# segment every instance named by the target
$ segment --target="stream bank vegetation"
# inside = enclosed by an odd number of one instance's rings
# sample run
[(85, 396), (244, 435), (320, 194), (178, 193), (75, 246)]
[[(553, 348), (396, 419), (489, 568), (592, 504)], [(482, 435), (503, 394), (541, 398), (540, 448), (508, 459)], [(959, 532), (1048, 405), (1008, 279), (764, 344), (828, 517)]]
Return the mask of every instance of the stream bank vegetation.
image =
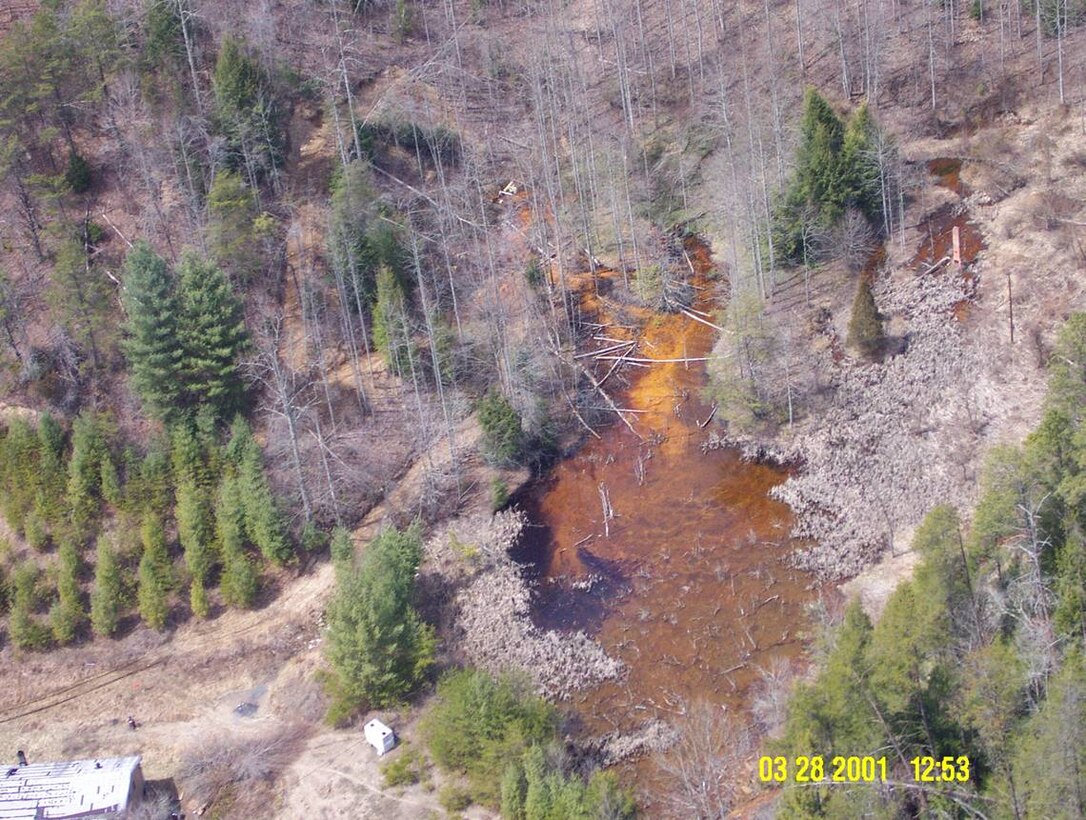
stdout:
[[(784, 788), (782, 810), (803, 817), (856, 816), (872, 812), (914, 816), (938, 813), (1025, 817), (1076, 816), (1083, 807), (1083, 767), (1086, 762), (1086, 666), (1086, 555), (1081, 471), (1086, 467), (1083, 409), (1086, 405), (1086, 378), (1081, 363), (1086, 346), (1086, 314), (1074, 314), (1062, 330), (1050, 360), (1050, 383), (1043, 420), (1022, 445), (997, 448), (989, 454), (981, 480), (981, 492), (969, 526), (949, 504), (933, 508), (914, 535), (913, 548), (921, 558), (912, 578), (899, 584), (874, 625), (855, 601), (848, 607), (839, 626), (819, 644), (817, 673), (795, 688), (780, 736), (767, 747), (779, 754), (869, 754), (887, 757), (890, 785)], [(968, 756), (972, 770), (968, 783), (913, 785), (907, 762), (916, 756)]]

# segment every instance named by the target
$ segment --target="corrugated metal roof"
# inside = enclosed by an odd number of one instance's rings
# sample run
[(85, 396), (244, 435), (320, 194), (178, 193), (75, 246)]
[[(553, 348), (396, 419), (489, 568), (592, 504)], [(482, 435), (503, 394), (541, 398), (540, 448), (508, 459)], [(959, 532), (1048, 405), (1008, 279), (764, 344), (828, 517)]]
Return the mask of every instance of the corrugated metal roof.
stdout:
[(128, 804), (133, 772), (140, 766), (140, 756), (32, 764), (25, 766), (10, 765), (0, 769), (0, 820), (28, 820), (32, 818), (72, 818), (101, 816), (124, 811)]

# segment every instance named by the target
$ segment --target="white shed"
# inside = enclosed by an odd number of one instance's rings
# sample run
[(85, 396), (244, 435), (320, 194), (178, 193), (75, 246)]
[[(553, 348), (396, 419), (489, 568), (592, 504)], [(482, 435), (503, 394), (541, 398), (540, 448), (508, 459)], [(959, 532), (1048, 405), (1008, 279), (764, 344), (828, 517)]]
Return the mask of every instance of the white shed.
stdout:
[(367, 741), (376, 749), (379, 756), (384, 754), (394, 748), (396, 744), (396, 736), (392, 729), (379, 720), (375, 719), (367, 723), (364, 727), (364, 734)]

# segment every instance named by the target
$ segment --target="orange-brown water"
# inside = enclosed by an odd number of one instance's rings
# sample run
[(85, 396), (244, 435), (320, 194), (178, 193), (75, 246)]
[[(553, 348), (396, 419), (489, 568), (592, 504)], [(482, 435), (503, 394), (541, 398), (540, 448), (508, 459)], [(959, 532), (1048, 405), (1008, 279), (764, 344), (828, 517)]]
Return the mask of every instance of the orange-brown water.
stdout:
[[(783, 469), (743, 462), (732, 450), (702, 451), (713, 406), (703, 395), (706, 376), (705, 362), (672, 362), (630, 369), (630, 387), (619, 392), (613, 378), (605, 384), (618, 405), (638, 412), (626, 414), (637, 434), (616, 420), (518, 498), (532, 522), (518, 554), (539, 580), (535, 617), (540, 625), (556, 628), (586, 628), (609, 652), (627, 663), (628, 676), (580, 694), (573, 703), (577, 715), (590, 731), (634, 728), (657, 716), (681, 727), (684, 705), (703, 699), (742, 712), (759, 669), (778, 657), (797, 659), (809, 624), (805, 606), (819, 594), (811, 577), (787, 567), (781, 561), (793, 547), (788, 536), (792, 522), (788, 506), (768, 498), (767, 491), (787, 477)], [(638, 357), (659, 359), (709, 356), (715, 330), (680, 313), (653, 316), (641, 330)], [(696, 307), (709, 312), (713, 305), (713, 283), (706, 277), (710, 264), (706, 247), (690, 242), (686, 247), (698, 272)], [(583, 294), (582, 303), (593, 301), (599, 323), (608, 323), (608, 301)], [(605, 530), (601, 489), (605, 490), (614, 513)], [(640, 763), (637, 774), (651, 784), (652, 764)], [(601, 360), (594, 371), (600, 380), (613, 362)], [(622, 330), (611, 327), (600, 332), (618, 339)], [(590, 577), (597, 580), (591, 590), (581, 588)]]
[[(949, 203), (932, 212), (921, 226), (921, 240), (911, 264), (914, 268), (925, 269), (939, 260), (952, 255), (954, 230), (958, 229), (962, 267), (959, 273), (965, 283), (967, 292), (976, 284), (976, 273), (970, 266), (986, 246), (983, 237), (978, 228), (970, 219), (969, 213), (955, 203)], [(971, 189), (960, 179), (962, 160), (954, 158), (941, 158), (930, 161), (927, 166), (930, 174), (936, 178), (936, 184), (953, 192), (961, 199), (971, 195)], [(964, 298), (954, 306), (953, 313), (958, 322), (965, 322), (969, 317), (972, 301)]]

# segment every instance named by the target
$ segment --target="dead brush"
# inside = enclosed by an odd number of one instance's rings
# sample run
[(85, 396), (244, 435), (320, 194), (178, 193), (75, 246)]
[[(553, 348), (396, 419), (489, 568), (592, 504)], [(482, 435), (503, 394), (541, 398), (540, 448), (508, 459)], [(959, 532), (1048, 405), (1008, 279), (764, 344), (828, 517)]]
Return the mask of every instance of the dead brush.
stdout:
[(261, 808), (270, 805), (271, 790), (276, 779), (299, 754), (310, 729), (302, 723), (285, 723), (256, 734), (240, 736), (226, 732), (209, 737), (190, 747), (183, 753), (176, 777), (186, 801), (199, 810), (212, 804), (229, 802), (231, 816), (261, 816)]

